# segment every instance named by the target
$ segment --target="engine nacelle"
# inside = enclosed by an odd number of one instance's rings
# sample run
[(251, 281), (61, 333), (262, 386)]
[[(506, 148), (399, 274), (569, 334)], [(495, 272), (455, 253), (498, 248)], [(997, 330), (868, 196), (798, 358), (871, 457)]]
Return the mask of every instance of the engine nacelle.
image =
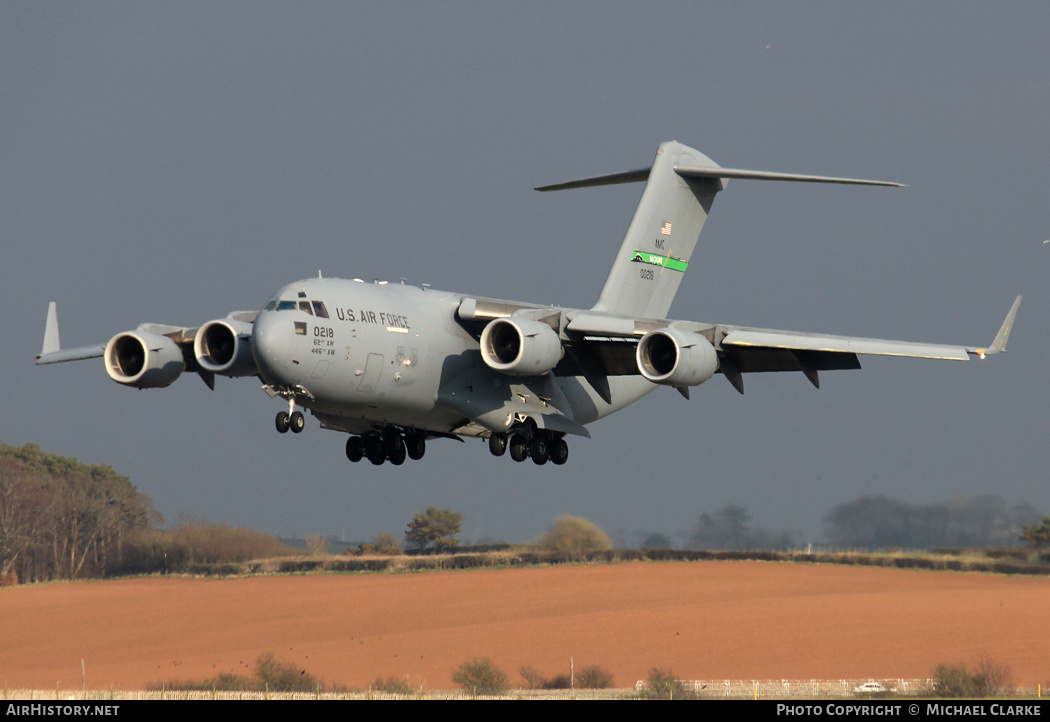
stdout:
[(718, 368), (718, 355), (712, 344), (703, 336), (670, 328), (666, 328), (649, 332), (643, 336), (637, 347), (636, 358), (640, 374), (653, 383), (680, 387), (700, 385), (712, 377)]
[(490, 368), (511, 375), (526, 376), (541, 375), (553, 369), (562, 358), (563, 352), (559, 336), (548, 324), (533, 320), (510, 317), (492, 321), (483, 330), (480, 342), (483, 359)]
[(171, 338), (139, 331), (131, 331), (118, 334), (108, 342), (104, 352), (105, 367), (110, 378), (119, 383), (141, 389), (146, 388), (159, 388), (168, 386), (176, 380), (185, 368), (185, 363), (181, 349)]
[(258, 374), (251, 346), (252, 325), (232, 319), (221, 319), (206, 323), (198, 329), (194, 342), (194, 351), (197, 362), (204, 369), (213, 373), (231, 377), (250, 376)]

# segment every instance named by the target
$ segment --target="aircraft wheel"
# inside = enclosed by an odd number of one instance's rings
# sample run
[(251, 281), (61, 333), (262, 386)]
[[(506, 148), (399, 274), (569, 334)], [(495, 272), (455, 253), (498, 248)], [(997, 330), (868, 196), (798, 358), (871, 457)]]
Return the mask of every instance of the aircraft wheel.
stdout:
[(489, 449), (492, 455), (498, 457), (503, 456), (507, 449), (508, 443), (506, 434), (498, 433), (492, 433), (489, 438)]
[(387, 453), (388, 460), (394, 465), (400, 465), (404, 463), (406, 459), (406, 445), (399, 435), (393, 450)]
[(424, 456), (426, 448), (425, 438), (422, 434), (414, 433), (410, 433), (405, 436), (405, 440), (407, 448), (407, 456), (413, 460), (419, 460)]
[(535, 464), (542, 465), (548, 462), (550, 446), (548, 440), (544, 434), (538, 434), (531, 439), (530, 448), (530, 454)]
[(301, 433), (305, 426), (305, 417), (301, 412), (295, 411), (290, 415), (288, 423), (290, 430), (294, 433)]
[(403, 444), (401, 435), (396, 429), (388, 428), (382, 434), (382, 439), (383, 449), (388, 459), (395, 453), (398, 446)]
[(364, 454), (373, 465), (380, 465), (386, 460), (386, 455), (382, 438), (377, 434), (370, 434), (364, 438)]
[(280, 433), (285, 433), (289, 430), (290, 424), (288, 412), (282, 411), (277, 413), (275, 420), (276, 430)]
[(568, 456), (568, 449), (567, 442), (563, 439), (554, 439), (550, 445), (549, 454), (551, 462), (557, 465), (562, 465), (566, 463)]
[(509, 443), (510, 457), (516, 462), (521, 462), (528, 458), (529, 449), (527, 440), (522, 436), (518, 434), (511, 435)]
[(351, 436), (347, 439), (345, 452), (349, 461), (357, 463), (363, 458), (364, 450), (362, 440), (360, 436)]

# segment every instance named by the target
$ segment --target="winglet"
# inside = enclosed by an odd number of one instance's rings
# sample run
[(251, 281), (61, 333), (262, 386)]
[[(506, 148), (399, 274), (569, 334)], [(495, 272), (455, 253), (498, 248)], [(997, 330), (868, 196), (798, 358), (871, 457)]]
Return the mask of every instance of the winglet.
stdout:
[(41, 353), (36, 357), (39, 358), (47, 354), (56, 352), (60, 350), (60, 344), (56, 302), (52, 301), (49, 304), (44, 336)]
[(1012, 306), (992, 343), (988, 348), (980, 349), (967, 349), (970, 353), (975, 353), (979, 358), (983, 359), (987, 356), (996, 354), (1002, 352), (1006, 352), (1006, 344), (1022, 298), (1020, 294), (1015, 300)]

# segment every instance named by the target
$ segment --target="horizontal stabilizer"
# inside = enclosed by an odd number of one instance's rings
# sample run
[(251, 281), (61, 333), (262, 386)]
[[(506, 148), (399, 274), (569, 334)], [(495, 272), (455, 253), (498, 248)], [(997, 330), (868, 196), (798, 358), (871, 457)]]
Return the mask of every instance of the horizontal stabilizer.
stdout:
[(577, 180), (563, 183), (537, 187), (533, 189), (542, 192), (608, 185), (641, 182), (648, 178), (651, 168), (642, 169)]
[[(674, 172), (683, 177), (737, 179), (799, 182), (901, 187), (908, 186), (894, 182), (849, 178), (725, 168), (716, 166), (701, 167), (674, 166)], [(544, 192), (646, 181), (652, 168), (644, 168), (635, 170), (537, 187), (533, 190)]]
[(675, 166), (675, 172), (682, 176), (691, 177), (732, 178), (758, 180), (783, 181), (881, 186), (900, 187), (908, 187), (900, 183), (860, 179), (794, 174), (715, 167), (685, 167)]

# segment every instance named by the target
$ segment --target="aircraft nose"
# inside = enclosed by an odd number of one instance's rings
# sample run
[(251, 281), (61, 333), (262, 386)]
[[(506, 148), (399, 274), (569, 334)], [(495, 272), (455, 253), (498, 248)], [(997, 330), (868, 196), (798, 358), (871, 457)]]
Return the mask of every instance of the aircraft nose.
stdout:
[(287, 341), (287, 333), (282, 333), (282, 326), (287, 325), (279, 314), (269, 311), (261, 311), (253, 324), (252, 339), (252, 349), (256, 365), (264, 379), (269, 383), (290, 383), (289, 373), (292, 366), (292, 346)]

